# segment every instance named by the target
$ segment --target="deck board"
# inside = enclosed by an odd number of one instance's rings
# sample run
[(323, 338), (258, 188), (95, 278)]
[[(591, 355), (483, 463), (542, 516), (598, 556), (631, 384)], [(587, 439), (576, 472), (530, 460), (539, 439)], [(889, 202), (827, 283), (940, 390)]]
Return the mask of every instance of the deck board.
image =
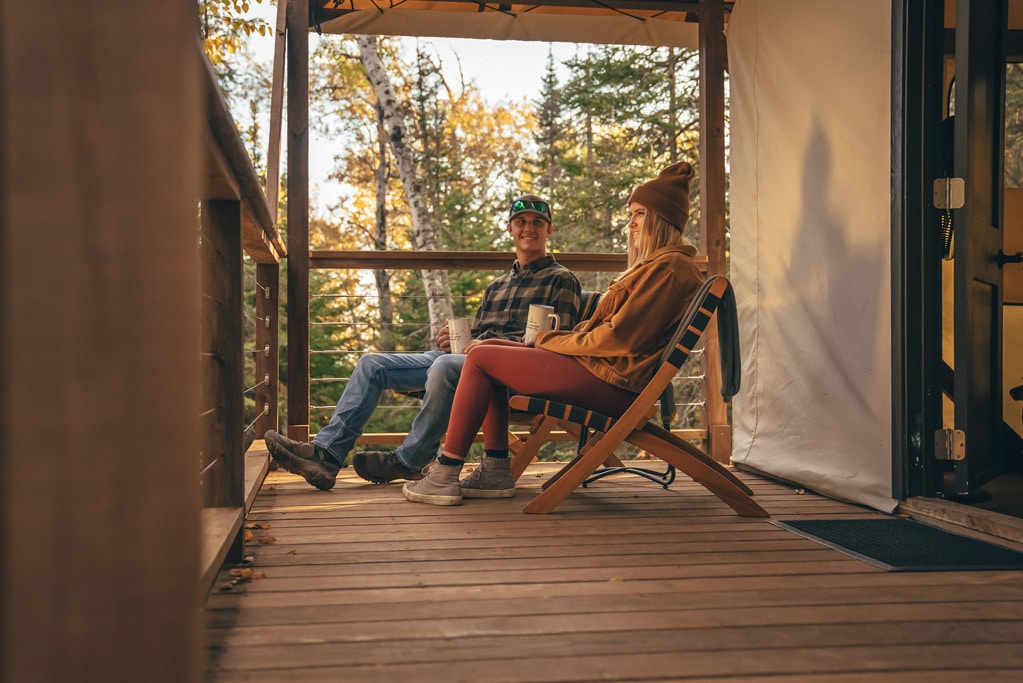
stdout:
[[(1023, 572), (886, 572), (757, 519), (738, 518), (728, 507), (683, 476), (668, 491), (636, 477), (615, 477), (574, 493), (550, 516), (524, 515), (521, 510), (554, 466), (534, 463), (520, 481), (521, 492), (514, 500), (472, 500), (454, 508), (414, 505), (402, 500), (398, 485), (371, 486), (344, 469), (333, 492), (317, 492), (289, 473), (270, 472), (251, 510), (249, 521), (261, 524), (245, 551), (266, 577), (210, 593), (206, 608), (210, 681), (442, 681), (623, 681), (714, 680), (915, 681), (958, 680), (967, 672), (986, 681), (1015, 680), (1023, 674)], [(881, 514), (740, 472), (773, 518), (874, 517)]]

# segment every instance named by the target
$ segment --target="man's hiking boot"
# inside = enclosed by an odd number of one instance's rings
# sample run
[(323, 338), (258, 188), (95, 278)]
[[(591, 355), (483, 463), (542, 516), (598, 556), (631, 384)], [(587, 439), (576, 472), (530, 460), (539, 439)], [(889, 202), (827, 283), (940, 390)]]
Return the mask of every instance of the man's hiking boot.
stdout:
[(459, 484), (459, 475), (463, 465), (443, 465), (435, 461), (424, 470), (425, 476), (422, 480), (406, 482), (401, 490), (405, 498), (410, 501), (438, 505), (459, 505), (463, 501)]
[(510, 458), (496, 458), (485, 456), (482, 461), (471, 474), (460, 482), (461, 494), (463, 498), (505, 498), (514, 497), (516, 493), (515, 482), (509, 471), (510, 463)]
[(270, 429), (264, 436), (267, 448), (274, 460), (287, 471), (302, 476), (310, 484), (320, 490), (330, 490), (334, 486), (337, 474), (344, 464), (339, 464), (331, 454), (324, 449), (312, 443), (294, 441)]
[(355, 454), (353, 458), (353, 465), (356, 473), (365, 480), (375, 483), (388, 483), (397, 479), (412, 480), (419, 480), (425, 476), (422, 472), (406, 467), (399, 461), (395, 452), (389, 451), (362, 451)]

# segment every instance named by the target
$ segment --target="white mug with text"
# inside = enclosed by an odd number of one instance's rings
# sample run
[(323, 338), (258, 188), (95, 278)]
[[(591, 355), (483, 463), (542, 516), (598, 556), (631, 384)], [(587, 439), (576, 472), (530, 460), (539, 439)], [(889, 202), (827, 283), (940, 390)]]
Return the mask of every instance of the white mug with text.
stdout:
[(523, 341), (528, 344), (534, 341), (539, 332), (559, 329), (560, 323), (559, 317), (554, 311), (554, 307), (548, 305), (530, 304)]
[(451, 348), (451, 353), (463, 353), (464, 348), (471, 340), (471, 324), (469, 318), (454, 318), (448, 320), (449, 339)]

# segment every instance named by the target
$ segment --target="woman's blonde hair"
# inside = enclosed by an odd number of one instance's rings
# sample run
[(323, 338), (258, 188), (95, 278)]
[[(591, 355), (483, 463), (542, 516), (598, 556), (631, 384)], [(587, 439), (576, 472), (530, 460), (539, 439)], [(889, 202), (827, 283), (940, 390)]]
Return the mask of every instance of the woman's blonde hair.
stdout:
[[(647, 258), (652, 253), (661, 248), (672, 245), (688, 245), (692, 243), (682, 234), (682, 227), (676, 227), (658, 214), (648, 210), (640, 230), (641, 237), (638, 241), (630, 240), (628, 247), (628, 269)], [(641, 244), (635, 244), (636, 241)]]

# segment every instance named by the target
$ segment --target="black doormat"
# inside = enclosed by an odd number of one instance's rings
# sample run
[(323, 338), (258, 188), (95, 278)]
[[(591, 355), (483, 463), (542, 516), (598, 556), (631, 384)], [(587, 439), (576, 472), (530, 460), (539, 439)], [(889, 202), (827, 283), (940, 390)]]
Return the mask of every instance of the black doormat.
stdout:
[(1023, 553), (986, 542), (962, 536), (908, 519), (816, 520), (771, 520), (773, 524), (891, 572), (974, 570), (1023, 570)]

